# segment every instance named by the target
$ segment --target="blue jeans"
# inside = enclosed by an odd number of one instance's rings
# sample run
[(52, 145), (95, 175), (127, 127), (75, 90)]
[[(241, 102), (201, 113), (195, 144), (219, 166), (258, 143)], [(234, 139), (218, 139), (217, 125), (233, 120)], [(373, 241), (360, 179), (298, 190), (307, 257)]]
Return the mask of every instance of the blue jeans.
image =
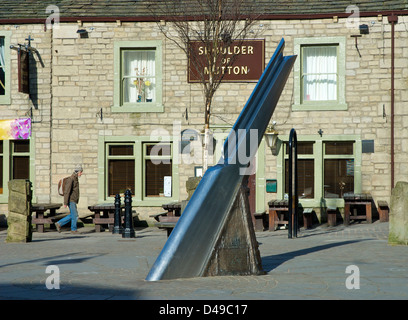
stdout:
[(69, 206), (70, 214), (67, 216), (58, 221), (58, 223), (61, 227), (71, 221), (71, 229), (72, 231), (76, 231), (77, 229), (77, 218), (78, 220), (77, 204), (74, 202), (69, 202)]

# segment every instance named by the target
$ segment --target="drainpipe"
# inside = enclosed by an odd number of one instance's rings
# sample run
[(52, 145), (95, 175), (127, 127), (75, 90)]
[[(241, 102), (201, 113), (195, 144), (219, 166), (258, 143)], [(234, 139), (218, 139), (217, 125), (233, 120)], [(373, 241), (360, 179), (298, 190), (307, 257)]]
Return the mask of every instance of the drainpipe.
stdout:
[(398, 21), (398, 16), (393, 13), (388, 16), (388, 22), (391, 23), (391, 191), (394, 187), (394, 133), (394, 78), (394, 72), (395, 44), (395, 25)]

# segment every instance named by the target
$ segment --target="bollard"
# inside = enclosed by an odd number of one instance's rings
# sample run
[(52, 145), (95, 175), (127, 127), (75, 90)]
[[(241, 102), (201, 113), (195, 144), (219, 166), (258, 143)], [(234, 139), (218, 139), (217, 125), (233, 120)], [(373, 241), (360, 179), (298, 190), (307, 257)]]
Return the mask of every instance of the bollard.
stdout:
[(114, 216), (114, 227), (112, 233), (113, 234), (122, 234), (123, 230), (123, 229), (121, 221), (121, 203), (120, 196), (118, 193), (115, 197), (115, 201), (114, 203), (115, 207)]
[(131, 191), (126, 189), (125, 194), (125, 210), (124, 225), (124, 229), (122, 233), (122, 238), (135, 238), (135, 232), (133, 226), (132, 207), (131, 202), (132, 204)]
[(289, 199), (288, 203), (289, 207), (288, 214), (288, 238), (297, 238), (298, 224), (298, 194), (297, 183), (298, 179), (297, 162), (297, 136), (296, 131), (293, 127), (290, 132), (289, 141)]

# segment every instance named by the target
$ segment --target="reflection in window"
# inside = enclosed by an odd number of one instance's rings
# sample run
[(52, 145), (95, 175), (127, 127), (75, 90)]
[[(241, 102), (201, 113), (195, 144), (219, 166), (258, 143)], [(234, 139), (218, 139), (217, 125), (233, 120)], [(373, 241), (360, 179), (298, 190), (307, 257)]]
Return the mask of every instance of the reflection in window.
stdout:
[[(314, 198), (314, 159), (298, 159), (297, 169), (298, 173), (298, 194), (299, 198), (308, 199)], [(289, 161), (288, 158), (285, 162), (285, 193), (289, 193)]]
[(324, 198), (342, 198), (345, 193), (352, 192), (354, 191), (354, 159), (326, 159), (324, 162)]

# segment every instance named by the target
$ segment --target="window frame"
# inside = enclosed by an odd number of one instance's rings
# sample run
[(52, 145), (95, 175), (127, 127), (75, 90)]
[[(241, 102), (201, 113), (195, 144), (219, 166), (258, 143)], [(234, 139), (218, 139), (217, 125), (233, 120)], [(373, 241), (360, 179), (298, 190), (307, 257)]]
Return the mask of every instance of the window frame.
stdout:
[[(346, 65), (345, 61), (346, 53), (346, 37), (315, 37), (311, 38), (294, 38), (294, 54), (298, 56), (294, 65), (294, 103), (292, 106), (292, 111), (330, 111), (347, 110), (348, 108), (346, 101), (345, 90), (345, 71)], [(303, 101), (302, 66), (302, 62), (303, 58), (302, 54), (304, 46), (327, 46), (330, 45), (337, 45), (337, 100), (319, 101)]]
[(10, 73), (11, 67), (10, 42), (10, 40), (12, 33), (11, 31), (0, 31), (0, 37), (4, 37), (5, 55), (5, 65), (6, 69), (5, 78), (5, 93), (4, 95), (0, 95), (0, 105), (5, 104), (11, 104), (11, 71)]
[[(110, 137), (100, 136), (98, 143), (98, 202), (113, 202), (115, 198), (108, 195), (108, 165), (107, 150), (109, 145), (118, 144), (122, 145), (127, 144), (134, 144), (135, 173), (135, 182), (132, 206), (159, 206), (170, 202), (179, 201), (179, 184), (178, 149), (178, 142), (170, 136), (108, 136)], [(144, 151), (145, 146), (150, 143), (171, 143), (172, 165), (172, 197), (146, 197), (144, 185), (145, 181), (144, 172), (144, 166), (145, 162)], [(131, 156), (119, 156), (123, 158)]]
[[(314, 199), (299, 199), (299, 201), (303, 207), (308, 207), (317, 208), (323, 206), (336, 206), (341, 208), (344, 207), (344, 199), (340, 198), (324, 198), (324, 159), (338, 159), (342, 157), (349, 159), (354, 158), (354, 193), (361, 193), (362, 186), (361, 175), (362, 151), (361, 137), (358, 135), (325, 135), (321, 137), (320, 135), (303, 135), (298, 137), (298, 142), (314, 142), (313, 152), (315, 177), (314, 184)], [(277, 180), (278, 178), (277, 195), (278, 199), (284, 199), (285, 192), (285, 143), (289, 142), (287, 137), (286, 139), (278, 140), (279, 144), (279, 152), (277, 158)], [(353, 155), (324, 155), (324, 142), (339, 142), (341, 141), (353, 141), (354, 143)]]
[[(164, 110), (162, 94), (163, 90), (162, 61), (162, 42), (160, 41), (150, 40), (152, 41), (116, 41), (114, 44), (114, 103), (111, 109), (112, 112), (132, 112), (136, 113), (141, 112), (163, 112)], [(123, 65), (123, 54), (124, 50), (155, 50), (155, 71), (156, 89), (155, 102), (150, 102), (123, 103), (122, 77)]]

